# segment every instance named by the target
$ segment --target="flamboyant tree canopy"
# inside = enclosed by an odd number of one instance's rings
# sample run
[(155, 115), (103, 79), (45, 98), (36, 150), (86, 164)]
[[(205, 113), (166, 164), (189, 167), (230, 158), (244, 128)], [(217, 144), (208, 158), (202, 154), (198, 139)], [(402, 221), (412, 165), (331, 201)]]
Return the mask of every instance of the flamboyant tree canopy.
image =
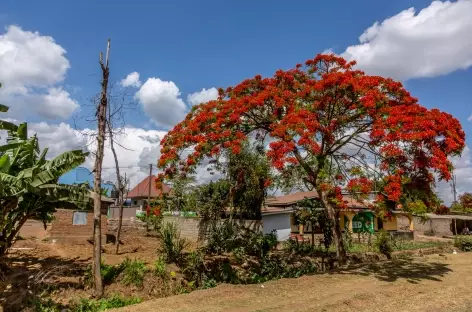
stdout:
[(319, 55), (294, 69), (277, 71), (273, 77), (265, 78), (258, 75), (226, 90), (220, 90), (218, 99), (194, 106), (184, 120), (173, 128), (162, 141), (162, 153), (157, 165), (165, 171), (160, 176), (160, 181), (191, 171), (205, 159), (216, 158), (226, 149), (236, 154), (240, 152), (241, 144), (250, 136), (257, 139), (267, 139), (270, 143), (266, 153), (273, 167), (286, 177), (302, 171), (304, 181), (318, 191), (329, 194), (338, 207), (344, 207), (341, 192), (343, 188), (359, 193), (367, 193), (374, 188), (383, 190), (383, 195), (378, 199), (399, 201), (405, 192), (405, 185), (431, 191), (435, 173), (441, 179), (448, 180), (451, 176), (452, 165), (448, 157), (460, 154), (464, 146), (465, 135), (458, 120), (449, 114), (437, 110), (425, 108), (403, 88), (402, 84), (389, 78), (368, 75), (354, 68), (355, 62), (349, 62), (334, 55)]

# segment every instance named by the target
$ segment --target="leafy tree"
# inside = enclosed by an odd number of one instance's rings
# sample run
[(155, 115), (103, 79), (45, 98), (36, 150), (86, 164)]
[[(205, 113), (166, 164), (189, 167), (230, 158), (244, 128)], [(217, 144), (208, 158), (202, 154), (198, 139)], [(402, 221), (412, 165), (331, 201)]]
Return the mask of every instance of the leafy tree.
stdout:
[[(194, 106), (185, 119), (171, 130), (162, 141), (162, 152), (158, 165), (164, 171), (159, 177), (158, 187), (167, 179), (190, 172), (205, 159), (217, 157), (228, 148), (235, 154), (240, 153), (243, 142), (251, 135), (262, 138), (270, 137), (268, 157), (281, 176), (290, 177), (294, 172), (316, 191), (331, 221), (338, 260), (341, 264), (347, 260), (338, 219), (339, 210), (347, 207), (341, 193), (343, 188), (353, 192), (361, 198), (374, 189), (381, 191), (372, 207), (382, 211), (388, 209), (387, 201), (397, 202), (406, 196), (402, 186), (406, 183), (413, 183), (414, 188), (420, 186), (427, 191), (433, 189), (434, 177), (433, 173), (437, 173), (440, 179), (450, 180), (453, 165), (447, 157), (460, 154), (464, 147), (465, 134), (458, 120), (451, 115), (435, 109), (429, 110), (422, 106), (403, 87), (401, 83), (388, 78), (367, 75), (361, 71), (354, 69), (355, 62), (348, 62), (334, 55), (320, 55), (291, 70), (278, 70), (273, 77), (263, 78), (259, 75), (224, 90), (220, 90), (218, 99)], [(189, 154), (181, 152), (190, 149), (194, 152)]]
[(311, 225), (311, 243), (314, 248), (314, 231), (316, 226), (320, 227), (324, 236), (323, 243), (327, 251), (332, 242), (332, 230), (331, 221), (328, 216), (322, 204), (319, 200), (309, 199), (305, 199), (298, 203), (299, 208), (296, 212), (296, 218), (299, 224), (307, 225)]
[(270, 165), (266, 157), (263, 147), (259, 145), (252, 145), (247, 141), (241, 145), (241, 149), (239, 153), (234, 153), (230, 150), (225, 150), (226, 161), (218, 167), (225, 175), (230, 184), (230, 195), (231, 205), (241, 214), (250, 219), (261, 220), (261, 208), (267, 196), (267, 189), (270, 185)]
[[(47, 148), (40, 152), (37, 136), (27, 138), (27, 126), (25, 122), (19, 126), (2, 121), (0, 125), (0, 130), (8, 130), (7, 144), (0, 146), (0, 256), (4, 255), (11, 245), (22, 226), (28, 218), (36, 217), (46, 223), (50, 218), (56, 207), (72, 205), (85, 208), (89, 200), (89, 193), (86, 188), (78, 186), (62, 185), (57, 183), (60, 176), (84, 162), (87, 154), (80, 151), (72, 151), (63, 153), (52, 160), (46, 160)], [(8, 108), (2, 105), (1, 109), (4, 113)]]
[(203, 185), (199, 186), (196, 192), (196, 201), (199, 213), (201, 217), (205, 219), (214, 220), (221, 216), (221, 215), (229, 205), (230, 185), (226, 179), (222, 179), (215, 182), (211, 181), (210, 183)]
[(459, 202), (463, 209), (466, 210), (472, 210), (472, 193), (468, 193), (466, 192), (459, 196)]

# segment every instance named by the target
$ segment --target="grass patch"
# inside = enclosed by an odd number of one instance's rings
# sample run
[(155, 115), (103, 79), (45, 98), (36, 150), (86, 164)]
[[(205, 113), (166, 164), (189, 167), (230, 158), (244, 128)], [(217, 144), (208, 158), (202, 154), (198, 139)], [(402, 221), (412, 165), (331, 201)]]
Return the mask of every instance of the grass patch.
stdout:
[(71, 312), (96, 312), (105, 311), (109, 309), (119, 308), (134, 304), (140, 303), (142, 300), (136, 297), (132, 298), (128, 298), (117, 295), (113, 295), (108, 298), (98, 299), (100, 300), (90, 299), (81, 299), (77, 304), (72, 307)]

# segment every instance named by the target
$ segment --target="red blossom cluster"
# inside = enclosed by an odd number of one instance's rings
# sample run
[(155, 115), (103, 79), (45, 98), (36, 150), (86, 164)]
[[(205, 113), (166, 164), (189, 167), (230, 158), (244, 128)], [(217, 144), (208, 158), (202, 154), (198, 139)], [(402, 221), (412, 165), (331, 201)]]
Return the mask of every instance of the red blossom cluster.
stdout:
[[(339, 178), (334, 176), (329, 179), (319, 173), (323, 168), (326, 160), (335, 155), (342, 155), (342, 148), (356, 139), (357, 144), (376, 152), (382, 161), (379, 169), (384, 177), (384, 190), (389, 200), (398, 200), (402, 195), (402, 176), (414, 177), (420, 183), (431, 184), (434, 172), (439, 174), (440, 178), (448, 180), (451, 176), (452, 165), (447, 156), (459, 155), (464, 147), (465, 135), (458, 120), (451, 115), (435, 109), (429, 110), (419, 104), (400, 83), (389, 78), (368, 75), (354, 68), (355, 63), (333, 55), (320, 55), (290, 70), (279, 70), (271, 77), (264, 78), (259, 75), (224, 90), (220, 88), (218, 99), (195, 106), (185, 119), (171, 130), (162, 141), (161, 156), (157, 165), (165, 171), (159, 177), (160, 182), (177, 174), (191, 170), (207, 157), (216, 157), (226, 148), (238, 154), (242, 143), (251, 132), (262, 131), (272, 138), (267, 155), (275, 169), (282, 171), (299, 165), (306, 173), (307, 179), (317, 190), (330, 192), (337, 198), (337, 188), (329, 182)], [(346, 187), (366, 193), (372, 189), (372, 181), (366, 178), (353, 178)], [(185, 159), (181, 159), (182, 150), (193, 150)], [(317, 158), (317, 165), (311, 166), (308, 160)]]

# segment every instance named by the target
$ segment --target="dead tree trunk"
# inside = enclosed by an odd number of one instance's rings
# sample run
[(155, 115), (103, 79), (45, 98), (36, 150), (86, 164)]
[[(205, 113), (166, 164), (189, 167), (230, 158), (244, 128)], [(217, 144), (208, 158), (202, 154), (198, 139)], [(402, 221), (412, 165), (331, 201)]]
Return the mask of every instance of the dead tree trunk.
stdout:
[(108, 61), (110, 46), (110, 40), (108, 40), (107, 50), (105, 64), (103, 61), (103, 56), (101, 52), (99, 61), (102, 71), (101, 94), (99, 104), (97, 108), (97, 126), (98, 130), (97, 139), (97, 149), (94, 167), (94, 223), (93, 234), (94, 242), (93, 263), (94, 291), (94, 296), (98, 298), (102, 297), (104, 292), (101, 274), (101, 254), (102, 250), (101, 237), (101, 181), (102, 165), (104, 153), (104, 144), (106, 132), (106, 117), (108, 99), (107, 96), (108, 81), (109, 75)]
[(115, 244), (115, 254), (118, 254), (120, 242), (120, 234), (122, 225), (123, 211), (123, 182), (121, 178), (118, 159), (116, 151), (114, 147), (114, 143), (112, 127), (111, 115), (111, 111), (109, 109), (108, 128), (110, 145), (114, 158), (116, 170), (118, 190), (119, 192), (118, 197), (119, 209), (119, 220)]

